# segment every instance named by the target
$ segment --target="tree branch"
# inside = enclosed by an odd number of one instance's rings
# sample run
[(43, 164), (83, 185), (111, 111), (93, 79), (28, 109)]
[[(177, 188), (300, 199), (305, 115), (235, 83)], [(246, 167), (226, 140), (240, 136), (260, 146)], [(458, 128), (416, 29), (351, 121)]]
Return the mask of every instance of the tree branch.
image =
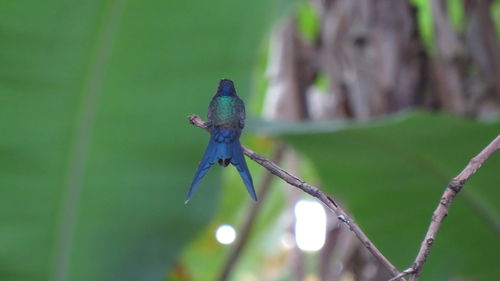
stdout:
[[(471, 160), (461, 173), (451, 180), (447, 186), (433, 215), (429, 227), (416, 258), (411, 267), (405, 270), (396, 277), (400, 277), (411, 274), (410, 281), (418, 281), (422, 268), (429, 254), (431, 248), (435, 240), (436, 235), (440, 227), (442, 222), (447, 215), (450, 206), (455, 197), (462, 188), (463, 186), (490, 156), (500, 148), (500, 134), (494, 140), (481, 151), (478, 155), (471, 159)], [(388, 281), (396, 280), (394, 278)]]
[[(321, 201), (325, 206), (336, 214), (338, 219), (346, 225), (355, 235), (361, 242), (386, 269), (394, 276), (396, 276), (400, 274), (396, 267), (384, 256), (348, 214), (344, 211), (342, 207), (335, 202), (333, 198), (325, 194), (317, 188), (307, 183), (301, 179), (287, 172), (265, 157), (258, 154), (242, 145), (243, 152), (251, 159), (267, 169), (273, 174), (282, 179), (289, 184), (298, 188)], [(208, 129), (207, 123), (202, 120), (198, 115), (190, 115), (188, 118), (191, 124), (206, 130)], [(403, 280), (403, 278), (397, 278)]]

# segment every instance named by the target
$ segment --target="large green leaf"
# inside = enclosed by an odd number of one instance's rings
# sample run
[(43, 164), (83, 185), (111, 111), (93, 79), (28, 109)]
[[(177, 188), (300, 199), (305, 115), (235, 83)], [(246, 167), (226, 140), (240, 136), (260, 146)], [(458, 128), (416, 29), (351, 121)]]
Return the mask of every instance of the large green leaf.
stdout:
[[(426, 231), (433, 212), (448, 181), (462, 170), (470, 159), (499, 134), (500, 122), (484, 124), (444, 116), (415, 113), (407, 117), (371, 126), (358, 126), (327, 133), (296, 133), (286, 136), (286, 140), (314, 162), (323, 184), (322, 188), (330, 194), (337, 196), (352, 213), (357, 221), (383, 253), (401, 269), (411, 265)], [(500, 245), (498, 227), (500, 220), (500, 154), (490, 158), (466, 185), (453, 204), (448, 217), (444, 222), (423, 271), (423, 280), (447, 280), (454, 276), (464, 276), (486, 280), (493, 280), (499, 277), (498, 256)]]
[(250, 72), (270, 8), (270, 1), (174, 1), (146, 0), (72, 1), (51, 0), (47, 1), (1, 1), (0, 6), (0, 56), (2, 63), (0, 70), (0, 191), (0, 280), (52, 280), (162, 280), (179, 251), (213, 215), (218, 193), (217, 171), (212, 171), (189, 204), (183, 205), (185, 193), (208, 138), (206, 133), (187, 124), (186, 116), (191, 113), (204, 114), (219, 78), (233, 78), (242, 95), (247, 92)]

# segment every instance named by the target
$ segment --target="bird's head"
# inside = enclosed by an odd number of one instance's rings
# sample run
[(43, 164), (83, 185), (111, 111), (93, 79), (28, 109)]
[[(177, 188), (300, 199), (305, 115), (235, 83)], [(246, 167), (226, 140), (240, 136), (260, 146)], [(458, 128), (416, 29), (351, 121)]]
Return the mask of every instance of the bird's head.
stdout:
[(232, 96), (236, 95), (236, 91), (234, 87), (233, 81), (228, 79), (222, 79), (219, 84), (218, 91), (218, 95), (223, 96)]

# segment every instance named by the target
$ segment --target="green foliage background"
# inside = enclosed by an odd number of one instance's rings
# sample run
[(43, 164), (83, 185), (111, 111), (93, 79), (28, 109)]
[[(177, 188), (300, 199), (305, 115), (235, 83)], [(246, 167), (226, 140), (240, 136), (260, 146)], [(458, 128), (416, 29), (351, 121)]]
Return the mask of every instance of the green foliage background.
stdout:
[[(206, 132), (189, 126), (185, 117), (192, 113), (203, 114), (220, 78), (234, 79), (240, 95), (248, 98), (251, 90), (257, 92), (250, 107), (257, 116), (265, 89), (266, 27), (281, 20), (276, 16), (293, 5), (287, 1), (179, 1), (139, 0), (39, 1), (0, 1), (0, 249), (0, 280), (14, 281), (47, 280), (165, 280), (174, 262), (195, 280), (209, 280), (216, 276), (228, 249), (217, 244), (213, 237), (214, 229), (221, 223), (239, 224), (250, 203), (236, 173), (228, 169), (223, 179), (223, 197), (219, 195), (221, 169), (213, 169), (187, 207), (183, 204), (185, 193), (208, 138)], [(306, 180), (320, 183), (329, 193), (338, 195), (380, 247), (402, 268), (411, 262), (438, 198), (447, 181), (498, 132), (499, 123), (483, 124), (418, 113), (396, 124), (391, 120), (373, 127), (353, 128), (336, 124), (268, 126), (304, 154), (318, 171)], [(493, 262), (499, 250), (494, 228), (477, 210), (478, 203), (493, 221), (499, 221), (498, 171), (499, 163), (496, 155), (467, 185), (440, 234), (423, 277), (429, 280), (441, 280), (457, 273), (489, 280), (500, 275)], [(250, 271), (261, 275), (270, 259), (277, 260), (279, 234), (285, 226), (278, 224), (283, 206), (283, 185), (276, 181), (252, 236), (249, 249), (236, 269), (233, 280), (241, 280)], [(301, 5), (300, 30), (312, 40), (318, 25), (314, 13), (307, 5)], [(427, 44), (432, 48), (429, 7), (422, 1), (414, 0), (423, 11), (419, 18)], [(275, 142), (264, 137), (246, 137), (244, 143), (266, 156)], [(248, 163), (257, 183), (263, 172), (255, 163)], [(452, 5), (454, 23), (460, 28), (461, 10)], [(267, 127), (257, 122), (246, 131), (263, 132)], [(256, 74), (257, 85), (254, 90), (250, 77)]]
[(218, 171), (213, 171), (188, 206), (183, 204), (185, 194), (205, 144), (206, 134), (187, 125), (186, 116), (191, 113), (203, 114), (220, 78), (234, 78), (241, 95), (246, 96), (249, 89), (249, 78), (272, 8), (272, 1), (165, 1), (147, 0), (73, 1), (51, 0), (46, 1), (1, 1), (0, 6), (0, 56), (2, 63), (0, 70), (0, 246), (0, 279), (10, 281), (23, 280), (162, 280), (181, 249), (211, 219), (218, 201), (219, 187)]

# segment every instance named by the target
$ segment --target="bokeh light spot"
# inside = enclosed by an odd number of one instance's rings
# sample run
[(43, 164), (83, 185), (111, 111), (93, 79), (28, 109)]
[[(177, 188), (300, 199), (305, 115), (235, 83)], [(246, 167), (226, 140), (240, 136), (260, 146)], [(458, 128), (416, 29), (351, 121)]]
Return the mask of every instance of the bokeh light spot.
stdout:
[(322, 205), (315, 201), (301, 200), (296, 203), (295, 208), (296, 223), (295, 226), (295, 238), (297, 246), (304, 251), (317, 251), (321, 249), (325, 243), (326, 229), (326, 213)]
[(219, 226), (216, 231), (216, 238), (219, 243), (224, 244), (229, 244), (233, 243), (236, 237), (236, 233), (235, 229), (231, 226), (226, 224)]

